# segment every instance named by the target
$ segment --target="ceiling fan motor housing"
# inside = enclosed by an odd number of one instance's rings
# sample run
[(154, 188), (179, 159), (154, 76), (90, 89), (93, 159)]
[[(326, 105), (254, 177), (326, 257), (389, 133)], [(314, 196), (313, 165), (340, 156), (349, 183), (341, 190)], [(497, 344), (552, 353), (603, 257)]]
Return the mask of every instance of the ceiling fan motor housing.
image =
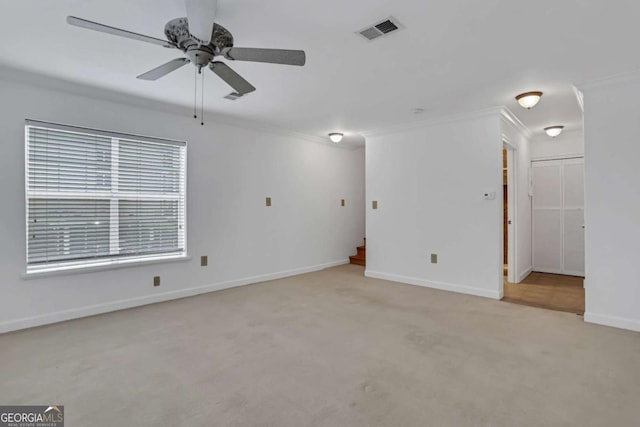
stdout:
[(187, 18), (176, 18), (168, 22), (165, 26), (165, 34), (168, 40), (185, 53), (194, 65), (200, 69), (206, 66), (213, 61), (214, 57), (222, 54), (224, 50), (233, 47), (233, 37), (227, 29), (218, 24), (214, 24), (211, 42), (207, 45), (200, 44), (197, 39), (193, 37), (189, 31), (188, 21)]
[(186, 53), (198, 49), (202, 49), (213, 54), (213, 56), (220, 55), (224, 49), (233, 47), (233, 37), (229, 31), (221, 25), (213, 24), (213, 33), (211, 36), (211, 42), (207, 45), (200, 44), (196, 38), (192, 36), (189, 30), (189, 21), (185, 18), (177, 18), (167, 22), (164, 28), (164, 32), (168, 40), (174, 44), (179, 49)]

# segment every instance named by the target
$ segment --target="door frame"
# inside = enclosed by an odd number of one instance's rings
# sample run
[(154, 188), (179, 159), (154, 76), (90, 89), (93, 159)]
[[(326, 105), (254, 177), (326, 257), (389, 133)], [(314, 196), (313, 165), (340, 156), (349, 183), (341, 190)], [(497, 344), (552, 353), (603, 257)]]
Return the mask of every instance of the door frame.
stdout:
[[(516, 156), (518, 150), (516, 146), (509, 141), (504, 135), (502, 141), (502, 148), (507, 151), (507, 177), (508, 187), (507, 192), (508, 214), (508, 218), (509, 223), (507, 240), (508, 250), (507, 257), (508, 273), (507, 280), (511, 283), (518, 283), (517, 262), (517, 228), (518, 208), (517, 204), (518, 186), (518, 174)], [(504, 204), (501, 210), (504, 211)], [(501, 241), (504, 242), (504, 235)], [(504, 253), (504, 247), (501, 252)]]

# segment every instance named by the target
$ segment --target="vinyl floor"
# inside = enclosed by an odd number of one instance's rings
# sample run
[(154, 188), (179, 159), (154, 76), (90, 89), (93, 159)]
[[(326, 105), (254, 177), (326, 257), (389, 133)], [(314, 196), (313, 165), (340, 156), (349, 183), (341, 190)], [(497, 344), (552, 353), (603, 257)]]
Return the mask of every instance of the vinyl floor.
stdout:
[(583, 286), (584, 279), (581, 277), (567, 276), (552, 274), (533, 272), (522, 282), (518, 284), (509, 283), (505, 276), (504, 287), (504, 296), (503, 301), (553, 310), (579, 314), (584, 314), (585, 308), (585, 294)]

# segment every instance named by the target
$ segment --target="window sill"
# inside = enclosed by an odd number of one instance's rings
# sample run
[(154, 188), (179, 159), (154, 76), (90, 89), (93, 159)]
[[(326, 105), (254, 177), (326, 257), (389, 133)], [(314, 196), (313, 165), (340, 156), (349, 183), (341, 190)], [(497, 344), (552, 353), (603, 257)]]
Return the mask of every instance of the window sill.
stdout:
[(94, 265), (80, 266), (76, 266), (58, 269), (27, 272), (20, 275), (23, 280), (36, 279), (57, 276), (62, 276), (116, 270), (127, 268), (138, 267), (156, 264), (161, 264), (170, 263), (191, 261), (191, 256), (186, 255), (182, 256), (175, 256), (145, 260), (129, 261), (123, 261), (116, 263), (111, 263)]

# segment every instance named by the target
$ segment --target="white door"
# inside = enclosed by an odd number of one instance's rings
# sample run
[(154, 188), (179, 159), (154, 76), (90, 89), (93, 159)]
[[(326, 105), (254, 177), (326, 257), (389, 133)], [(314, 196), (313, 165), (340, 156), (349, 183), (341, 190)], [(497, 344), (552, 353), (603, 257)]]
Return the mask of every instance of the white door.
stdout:
[(534, 271), (581, 276), (584, 274), (584, 159), (568, 159), (532, 162), (533, 194), (533, 241)]
[(533, 179), (533, 223), (534, 271), (561, 274), (562, 268), (562, 161), (545, 161), (543, 162), (534, 162), (532, 167)]

